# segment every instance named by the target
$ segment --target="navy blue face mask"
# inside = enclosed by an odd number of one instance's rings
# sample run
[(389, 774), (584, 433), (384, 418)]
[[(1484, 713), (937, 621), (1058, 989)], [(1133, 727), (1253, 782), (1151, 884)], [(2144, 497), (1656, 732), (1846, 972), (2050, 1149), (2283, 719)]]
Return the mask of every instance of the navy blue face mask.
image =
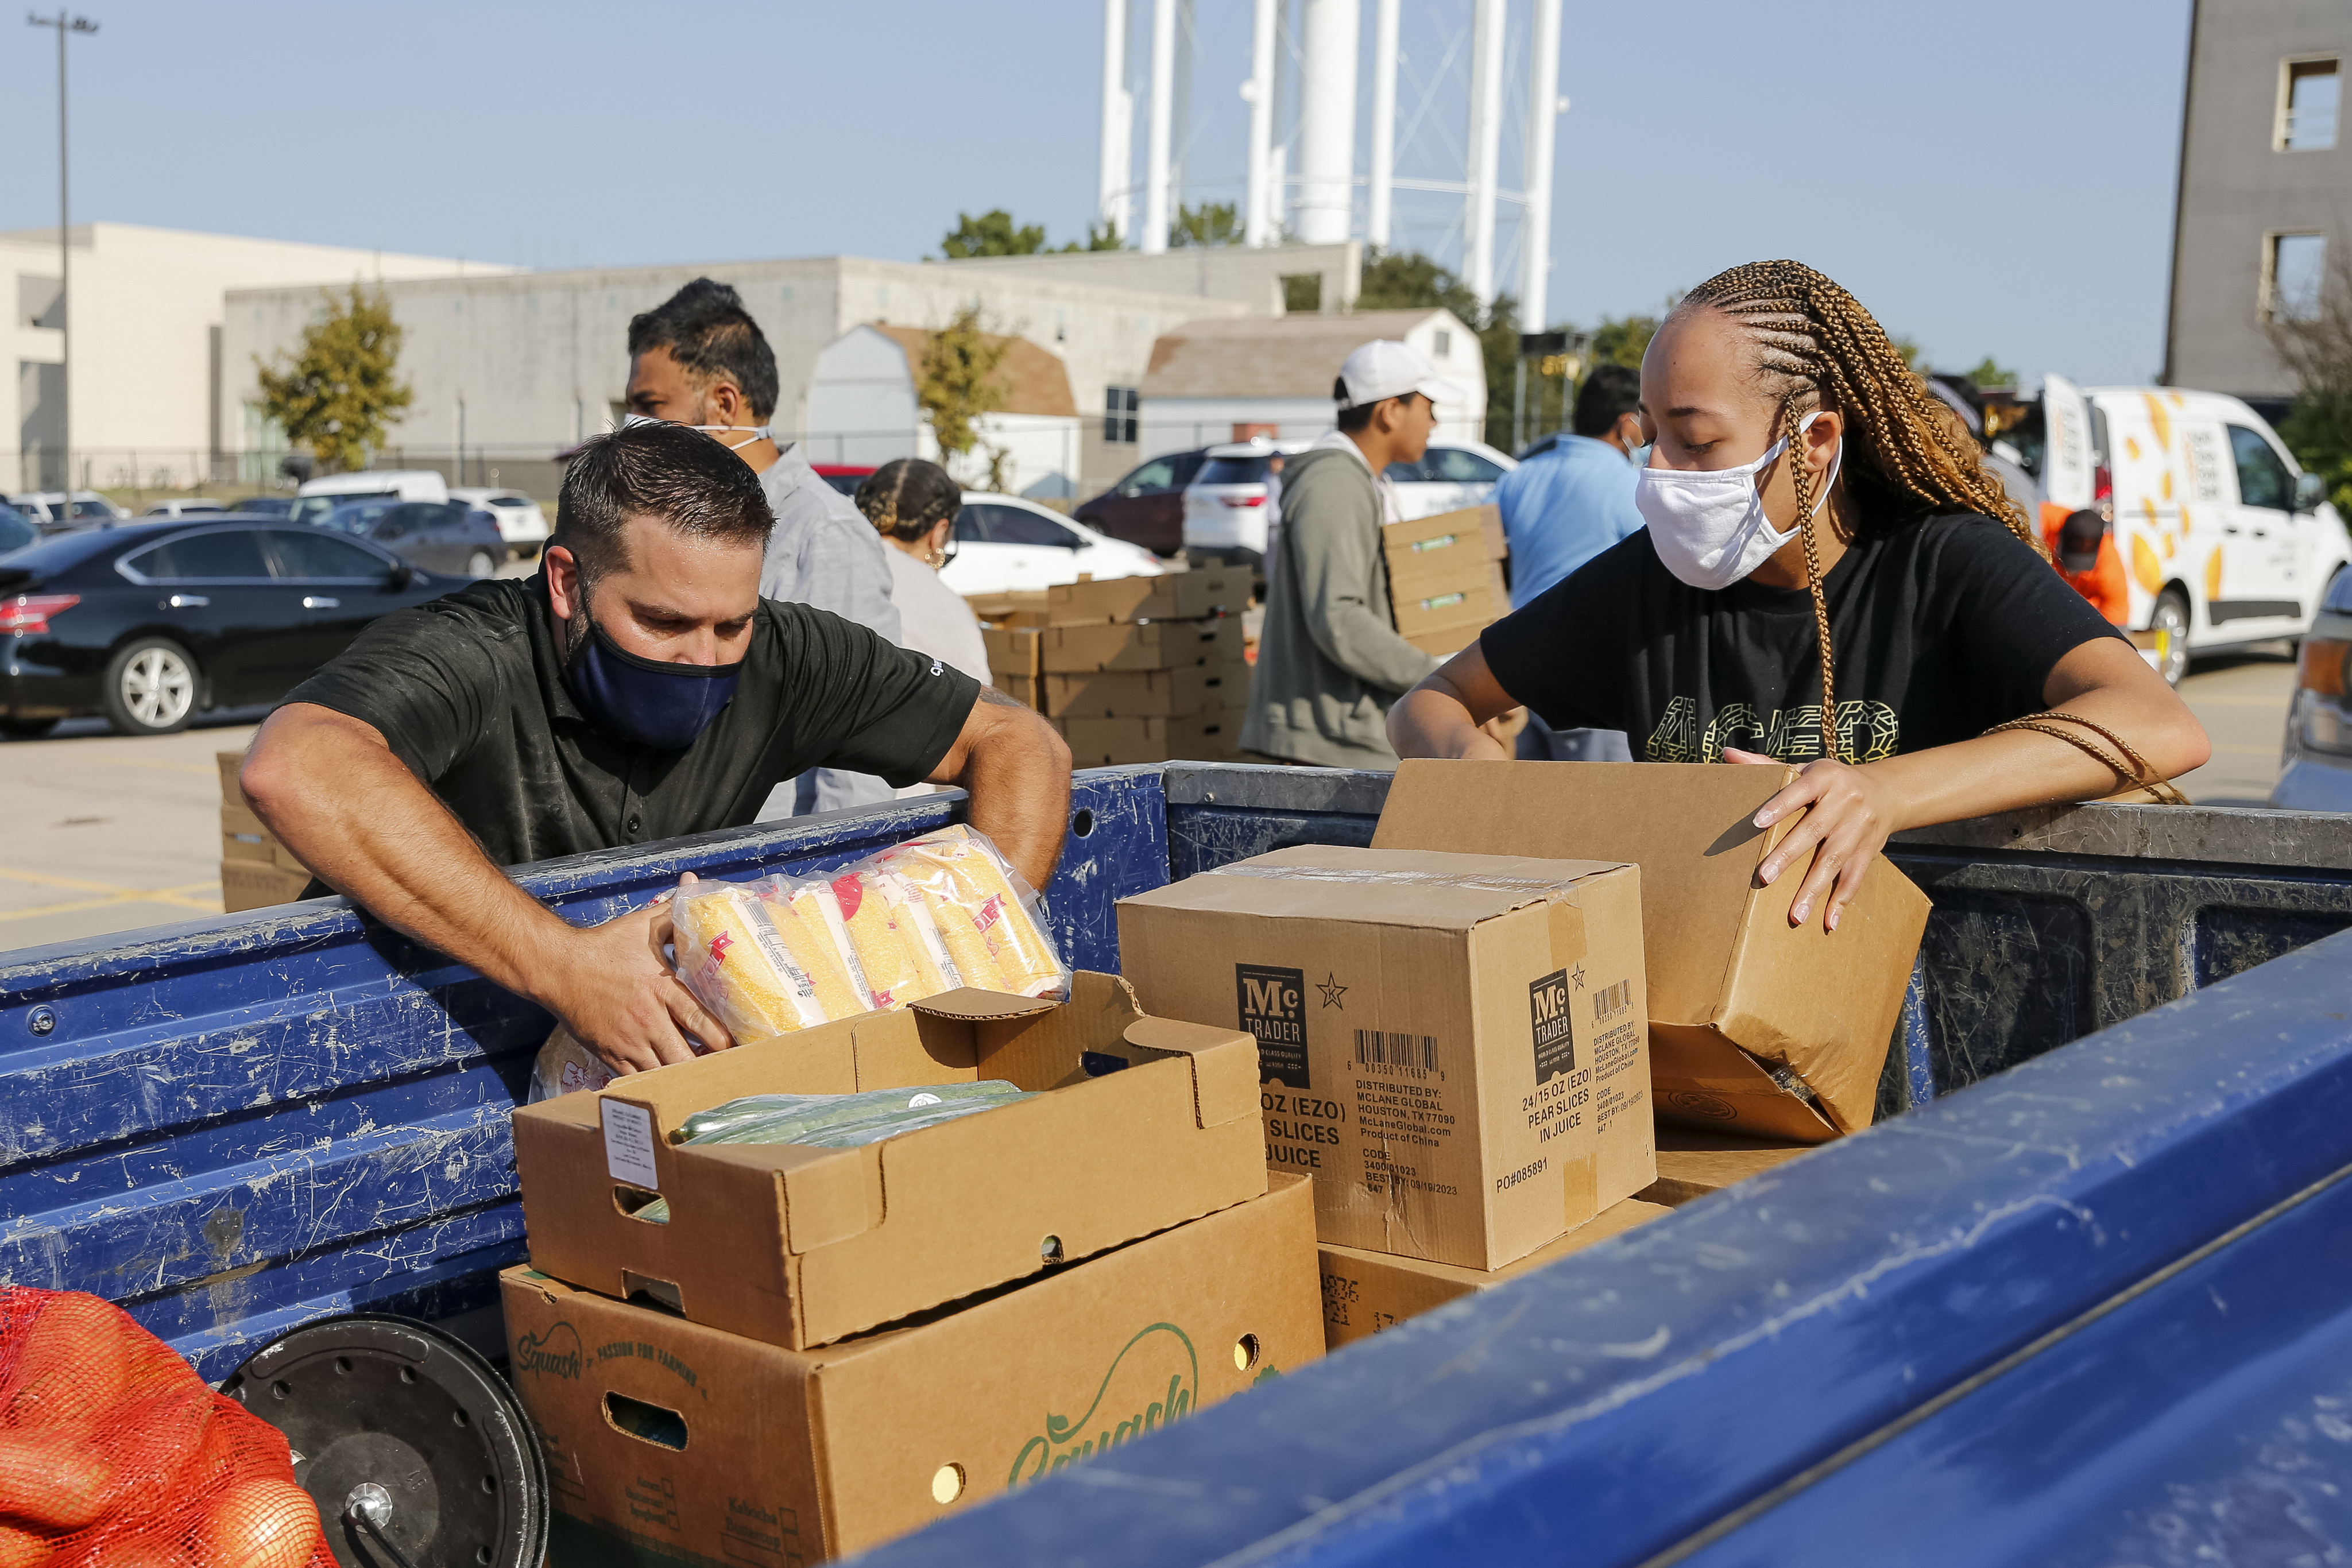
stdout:
[(610, 736), (660, 751), (678, 751), (689, 747), (732, 699), (743, 664), (706, 666), (649, 660), (619, 648), (589, 612), (583, 599), (581, 612), (588, 616), (589, 632), (565, 667), (564, 681), (586, 719)]

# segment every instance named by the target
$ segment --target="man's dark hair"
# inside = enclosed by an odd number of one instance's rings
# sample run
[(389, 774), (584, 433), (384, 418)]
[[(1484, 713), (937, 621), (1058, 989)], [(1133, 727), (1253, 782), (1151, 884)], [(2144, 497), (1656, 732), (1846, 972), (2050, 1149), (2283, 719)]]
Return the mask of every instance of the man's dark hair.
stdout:
[[(1339, 431), (1351, 434), (1360, 432), (1369, 427), (1373, 411), (1384, 399), (1352, 406), (1347, 404), (1349, 393), (1344, 378), (1336, 378), (1333, 396), (1339, 404), (1336, 417)], [(1398, 395), (1400, 400), (1407, 401), (1418, 394), (1411, 392)]]
[(656, 309), (633, 317), (628, 329), (627, 350), (632, 360), (655, 348), (666, 348), (688, 375), (702, 382), (723, 376), (741, 390), (755, 417), (764, 422), (772, 415), (779, 397), (779, 376), (773, 352), (733, 287), (703, 277), (688, 284)]
[(683, 537), (755, 548), (763, 547), (774, 520), (758, 476), (731, 451), (700, 433), (677, 423), (656, 423), (630, 426), (592, 438), (580, 446), (562, 484), (555, 530), (546, 543), (569, 549), (590, 586), (608, 572), (626, 567), (625, 524), (632, 515), (652, 516)]
[(1638, 413), (1640, 405), (1640, 376), (1638, 371), (1620, 365), (1605, 364), (1595, 368), (1586, 378), (1580, 390), (1573, 408), (1572, 429), (1576, 434), (1598, 438), (1612, 430), (1624, 413)]

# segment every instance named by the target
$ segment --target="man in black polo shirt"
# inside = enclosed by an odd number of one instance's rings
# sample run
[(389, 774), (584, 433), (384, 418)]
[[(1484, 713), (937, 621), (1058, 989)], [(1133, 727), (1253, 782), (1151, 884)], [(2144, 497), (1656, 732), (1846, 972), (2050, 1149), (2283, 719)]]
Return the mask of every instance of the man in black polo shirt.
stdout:
[(845, 767), (902, 785), (926, 779), (969, 789), (971, 824), (992, 837), (1033, 885), (1044, 886), (1059, 855), (1070, 794), (1068, 749), (1038, 715), (954, 670), (820, 609), (759, 597), (762, 552), (773, 521), (758, 476), (718, 442), (682, 425), (645, 423), (590, 441), (570, 466), (541, 575), (526, 581), (487, 580), (429, 604), (376, 620), (342, 655), (298, 687), (256, 736), (240, 779), (257, 813), (316, 876), (395, 927), (554, 1012), (579, 1040), (621, 1072), (687, 1059), (686, 1033), (709, 1045), (729, 1038), (661, 960), (667, 913), (657, 906), (591, 929), (570, 926), (520, 891), (498, 867), (750, 823), (776, 783), (816, 766)]

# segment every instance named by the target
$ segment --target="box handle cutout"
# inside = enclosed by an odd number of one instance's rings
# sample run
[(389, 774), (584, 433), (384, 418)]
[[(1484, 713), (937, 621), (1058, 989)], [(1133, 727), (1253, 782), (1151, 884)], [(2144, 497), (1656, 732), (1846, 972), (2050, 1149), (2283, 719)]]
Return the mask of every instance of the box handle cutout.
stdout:
[(1057, 1236), (1049, 1235), (1042, 1239), (1039, 1250), (1042, 1261), (1049, 1265), (1060, 1263), (1064, 1260), (1064, 1249), (1061, 1239)]
[(688, 1446), (688, 1432), (682, 1416), (676, 1410), (608, 1392), (602, 1401), (606, 1420), (617, 1432), (655, 1445), (683, 1452)]
[(1089, 1078), (1099, 1077), (1126, 1069), (1131, 1065), (1129, 1059), (1103, 1052), (1087, 1051), (1081, 1053), (1081, 1068)]
[(935, 1473), (931, 1482), (931, 1493), (935, 1501), (943, 1506), (956, 1501), (965, 1490), (966, 1475), (962, 1467), (953, 1462), (941, 1466)]
[(682, 1292), (674, 1282), (623, 1270), (624, 1298), (633, 1301), (656, 1304), (683, 1315)]
[(1234, 1360), (1237, 1370), (1246, 1372), (1255, 1366), (1262, 1354), (1260, 1340), (1253, 1333), (1244, 1333), (1234, 1346)]
[(615, 1207), (622, 1215), (645, 1223), (666, 1224), (669, 1221), (671, 1211), (669, 1203), (659, 1193), (617, 1183), (613, 1189)]

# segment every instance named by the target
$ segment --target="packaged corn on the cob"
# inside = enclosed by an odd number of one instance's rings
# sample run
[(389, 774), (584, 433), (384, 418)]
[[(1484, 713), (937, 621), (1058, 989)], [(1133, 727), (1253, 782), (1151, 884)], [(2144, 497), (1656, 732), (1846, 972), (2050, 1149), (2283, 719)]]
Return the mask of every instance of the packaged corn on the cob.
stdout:
[[(845, 982), (814, 975), (795, 951), (799, 923), (789, 906), (762, 896), (759, 885), (713, 882), (683, 887), (672, 902), (675, 964), (681, 978), (740, 1044), (755, 1043), (833, 1020), (824, 992), (831, 992), (845, 1017), (868, 1009)], [(776, 917), (780, 911), (793, 924), (790, 932)]]
[(987, 837), (961, 825), (954, 825), (877, 854), (875, 863), (919, 898), (966, 985), (1020, 995), (1063, 999), (1068, 995), (1069, 975), (1037, 915), (1037, 898)]
[(829, 886), (874, 1009), (889, 1009), (960, 987), (966, 982), (941, 961), (945, 952), (930, 939), (920, 920), (919, 904), (892, 879), (859, 869), (871, 862), (862, 862), (833, 879)]

